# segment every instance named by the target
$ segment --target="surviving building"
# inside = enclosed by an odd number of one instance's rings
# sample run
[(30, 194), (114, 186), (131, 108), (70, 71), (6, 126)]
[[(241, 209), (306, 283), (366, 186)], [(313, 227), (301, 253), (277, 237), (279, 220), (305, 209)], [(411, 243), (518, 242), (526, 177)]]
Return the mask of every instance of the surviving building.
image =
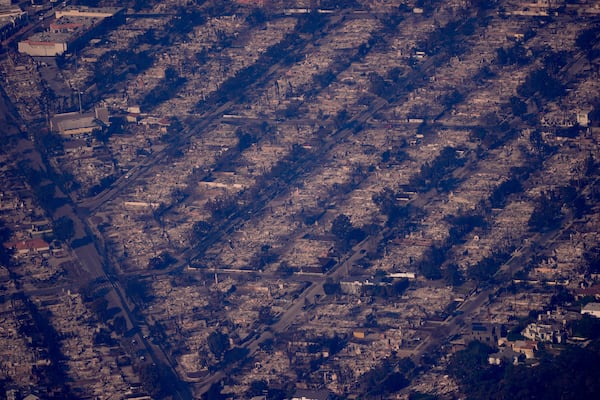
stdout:
[(56, 20), (50, 24), (49, 31), (37, 33), (18, 43), (19, 52), (32, 56), (51, 57), (63, 55), (68, 51), (74, 51), (84, 46), (92, 36), (120, 23), (124, 20), (124, 8), (107, 8), (68, 7), (63, 10), (55, 12)]

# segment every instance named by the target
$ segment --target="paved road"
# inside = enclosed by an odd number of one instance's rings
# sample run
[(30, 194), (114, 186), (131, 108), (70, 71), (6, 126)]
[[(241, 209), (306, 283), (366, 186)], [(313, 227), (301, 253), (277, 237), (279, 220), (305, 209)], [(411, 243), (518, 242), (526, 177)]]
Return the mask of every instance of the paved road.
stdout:
[(173, 147), (177, 147), (191, 137), (199, 134), (220, 119), (224, 111), (230, 107), (231, 103), (227, 103), (220, 106), (216, 109), (208, 113), (190, 129), (181, 133), (177, 142), (177, 144), (168, 146), (160, 152), (156, 153), (150, 158), (134, 167), (126, 174), (122, 176), (107, 189), (103, 191), (94, 197), (86, 199), (78, 203), (78, 207), (90, 214), (105, 204), (130, 187), (132, 183), (147, 173), (151, 172), (153, 167), (165, 161)]

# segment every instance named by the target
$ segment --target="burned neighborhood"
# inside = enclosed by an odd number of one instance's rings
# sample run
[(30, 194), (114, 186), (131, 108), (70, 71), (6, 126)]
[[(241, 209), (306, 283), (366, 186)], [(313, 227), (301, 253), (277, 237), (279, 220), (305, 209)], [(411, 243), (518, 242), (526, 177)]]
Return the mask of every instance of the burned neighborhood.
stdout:
[(3, 143), (0, 152), (0, 399), (414, 399), (592, 398), (600, 392), (597, 364), (600, 360), (600, 3), (592, 0), (560, 1), (311, 0), (0, 1), (0, 124)]

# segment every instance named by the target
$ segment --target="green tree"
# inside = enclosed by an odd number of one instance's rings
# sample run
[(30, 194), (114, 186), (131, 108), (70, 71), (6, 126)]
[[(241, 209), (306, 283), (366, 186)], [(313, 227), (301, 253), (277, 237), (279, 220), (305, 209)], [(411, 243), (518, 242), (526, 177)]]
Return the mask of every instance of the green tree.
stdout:
[(217, 196), (217, 197), (208, 201), (205, 205), (205, 209), (210, 212), (213, 218), (218, 219), (227, 218), (237, 210), (238, 204), (236, 198), (228, 194)]
[(369, 328), (373, 328), (378, 326), (378, 323), (376, 315), (373, 313), (371, 313), (366, 316), (364, 324), (364, 327)]
[(108, 302), (104, 297), (100, 297), (93, 300), (90, 304), (90, 308), (98, 317), (101, 321), (106, 321), (108, 314), (107, 316), (108, 308)]
[(205, 221), (198, 221), (193, 224), (192, 230), (191, 241), (197, 243), (201, 241), (204, 237), (210, 233), (212, 226), (209, 222)]
[(562, 219), (562, 214), (561, 209), (562, 203), (559, 198), (552, 192), (542, 192), (531, 215), (528, 223), (530, 227), (536, 231), (542, 231), (556, 228)]
[(450, 176), (452, 171), (460, 166), (464, 165), (465, 159), (459, 156), (458, 150), (447, 145), (433, 161), (424, 163), (421, 167), (420, 172), (410, 178), (410, 182), (418, 191), (425, 192), (435, 187), (437, 189), (441, 191), (448, 191), (456, 184), (455, 180)]
[(593, 55), (597, 54), (594, 50), (595, 46), (598, 42), (600, 34), (600, 27), (597, 26), (592, 28), (584, 30), (580, 33), (576, 39), (575, 44), (582, 50), (586, 53), (587, 57), (591, 59)]
[(60, 199), (55, 197), (56, 188), (56, 184), (52, 183), (48, 183), (50, 184), (41, 185), (34, 187), (34, 193), (38, 202), (41, 207), (50, 212), (53, 212), (65, 203), (64, 199)]
[(423, 257), (417, 265), (417, 269), (426, 279), (435, 280), (442, 278), (441, 266), (444, 261), (446, 257), (446, 251), (448, 250), (437, 246), (433, 246), (424, 253)]
[(593, 317), (588, 314), (584, 314), (580, 320), (571, 321), (568, 325), (572, 335), (586, 338), (591, 339), (596, 339), (600, 338), (600, 319)]
[(257, 140), (256, 136), (251, 133), (239, 129), (235, 131), (238, 138), (238, 143), (237, 147), (240, 152), (245, 150), (250, 147), (255, 143), (257, 142)]
[(447, 265), (443, 272), (443, 277), (446, 284), (453, 286), (460, 286), (464, 282), (464, 278), (460, 270), (456, 264), (452, 263), (452, 264)]
[(403, 206), (399, 204), (397, 199), (398, 195), (392, 189), (385, 187), (382, 191), (373, 195), (372, 200), (378, 207), (381, 213), (388, 217), (386, 224), (391, 227), (398, 225), (402, 225), (402, 221), (407, 219), (413, 210), (410, 205)]
[(127, 326), (126, 319), (121, 315), (119, 315), (114, 318), (113, 324), (113, 328), (116, 333), (120, 335), (123, 335), (127, 330)]
[(358, 383), (362, 392), (365, 393), (365, 398), (388, 398), (388, 395), (396, 392), (407, 386), (409, 382), (401, 372), (394, 371), (395, 366), (388, 361), (390, 360), (384, 360), (383, 364), (370, 370), (361, 376)]
[(259, 323), (266, 325), (271, 325), (274, 321), (274, 315), (273, 315), (271, 307), (266, 305), (261, 307), (260, 307), (259, 311), (258, 318)]
[(490, 197), (490, 202), (492, 207), (497, 208), (504, 208), (507, 198), (512, 194), (522, 192), (523, 188), (521, 183), (517, 178), (512, 178), (508, 180), (503, 182), (495, 189)]
[(516, 65), (523, 66), (530, 62), (530, 58), (527, 54), (527, 52), (519, 42), (513, 46), (508, 48), (501, 48), (503, 47), (497, 49), (497, 60), (500, 65)]
[(202, 397), (203, 400), (222, 400), (226, 398), (226, 396), (221, 394), (222, 386), (220, 383), (213, 383), (210, 387), (209, 389)]
[(163, 251), (158, 257), (154, 257), (149, 260), (148, 265), (148, 269), (163, 269), (173, 264), (177, 261), (169, 252)]
[(557, 357), (543, 352), (536, 356), (541, 360), (536, 366), (506, 364), (499, 366), (492, 366), (487, 363), (488, 354), (493, 350), (480, 342), (471, 342), (466, 349), (455, 353), (447, 368), (449, 374), (458, 381), (460, 387), (466, 398), (473, 399), (486, 399), (498, 400), (509, 399), (518, 400), (541, 399), (561, 400), (568, 399), (587, 399), (596, 398), (600, 390), (600, 376), (596, 367), (600, 359), (596, 342), (584, 349), (577, 346), (566, 346)]
[(9, 262), (12, 254), (12, 250), (6, 248), (3, 244), (9, 240), (11, 236), (11, 230), (5, 226), (4, 221), (0, 220), (0, 264), (7, 265)]
[(208, 337), (207, 341), (208, 341), (209, 350), (211, 351), (216, 358), (220, 359), (223, 355), (230, 347), (229, 337), (227, 334), (217, 331), (213, 331)]
[(144, 364), (140, 366), (139, 377), (143, 387), (153, 398), (161, 398), (166, 395), (174, 382), (167, 382), (166, 375), (164, 369), (154, 364)]
[(389, 90), (389, 85), (382, 76), (375, 72), (371, 72), (368, 76), (369, 83), (370, 85), (369, 90), (374, 94), (385, 99), (389, 99), (390, 95)]
[(533, 96), (537, 93), (548, 100), (553, 100), (565, 94), (565, 87), (558, 79), (552, 76), (544, 69), (540, 69), (531, 72), (526, 78), (524, 82), (517, 88), (517, 93), (523, 97), (529, 97)]
[(64, 147), (64, 141), (63, 137), (57, 134), (53, 133), (48, 133), (42, 137), (42, 144), (45, 150), (49, 154), (59, 154), (63, 153)]
[(456, 89), (442, 96), (441, 101), (442, 104), (448, 109), (450, 109), (457, 104), (463, 101), (464, 99), (464, 95), (457, 90)]
[(266, 381), (264, 380), (255, 380), (250, 383), (250, 386), (246, 393), (246, 398), (250, 398), (262, 395), (268, 392), (268, 385)]
[(331, 229), (331, 233), (337, 237), (340, 240), (344, 241), (349, 235), (353, 228), (353, 226), (348, 216), (344, 214), (339, 214), (332, 222)]
[(128, 279), (126, 283), (125, 290), (127, 294), (135, 303), (140, 304), (150, 301), (152, 297), (150, 290), (146, 282), (135, 276)]
[(518, 97), (517, 96), (514, 96), (510, 97), (509, 102), (513, 115), (517, 116), (521, 116), (527, 113), (527, 104)]
[(341, 287), (339, 282), (333, 282), (330, 277), (323, 285), (324, 291), (326, 295), (331, 295), (340, 294), (341, 292)]
[[(468, 344), (466, 349), (456, 352), (452, 357), (448, 365), (448, 372), (465, 387), (476, 387), (486, 389), (483, 394), (489, 394), (492, 390), (488, 389), (494, 386), (501, 370), (497, 367), (489, 365), (488, 360), (488, 356), (493, 352), (492, 348), (478, 341), (473, 341)], [(486, 398), (477, 396), (473, 398)]]
[(353, 226), (348, 216), (344, 214), (340, 214), (333, 220), (330, 232), (336, 237), (336, 244), (340, 250), (344, 251), (350, 248), (352, 245), (361, 241), (365, 238), (366, 234), (362, 229)]
[(475, 265), (471, 267), (468, 271), (468, 278), (481, 282), (491, 282), (493, 279), (500, 266), (502, 261), (495, 255), (491, 255), (481, 260)]
[(58, 240), (65, 242), (73, 238), (75, 233), (73, 220), (67, 216), (62, 216), (53, 222), (53, 231), (54, 237)]

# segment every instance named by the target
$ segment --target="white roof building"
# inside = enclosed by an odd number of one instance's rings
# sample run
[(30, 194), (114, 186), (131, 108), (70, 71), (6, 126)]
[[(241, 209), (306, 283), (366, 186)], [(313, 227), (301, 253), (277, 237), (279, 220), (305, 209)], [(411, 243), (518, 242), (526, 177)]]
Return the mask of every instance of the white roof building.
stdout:
[(89, 113), (81, 114), (77, 112), (70, 112), (72, 113), (58, 114), (51, 118), (51, 130), (59, 133), (64, 136), (72, 136), (84, 134), (88, 134), (102, 127), (97, 121), (95, 113)]
[(581, 314), (588, 314), (597, 318), (600, 318), (600, 303), (594, 302), (586, 304), (583, 308), (582, 307)]

